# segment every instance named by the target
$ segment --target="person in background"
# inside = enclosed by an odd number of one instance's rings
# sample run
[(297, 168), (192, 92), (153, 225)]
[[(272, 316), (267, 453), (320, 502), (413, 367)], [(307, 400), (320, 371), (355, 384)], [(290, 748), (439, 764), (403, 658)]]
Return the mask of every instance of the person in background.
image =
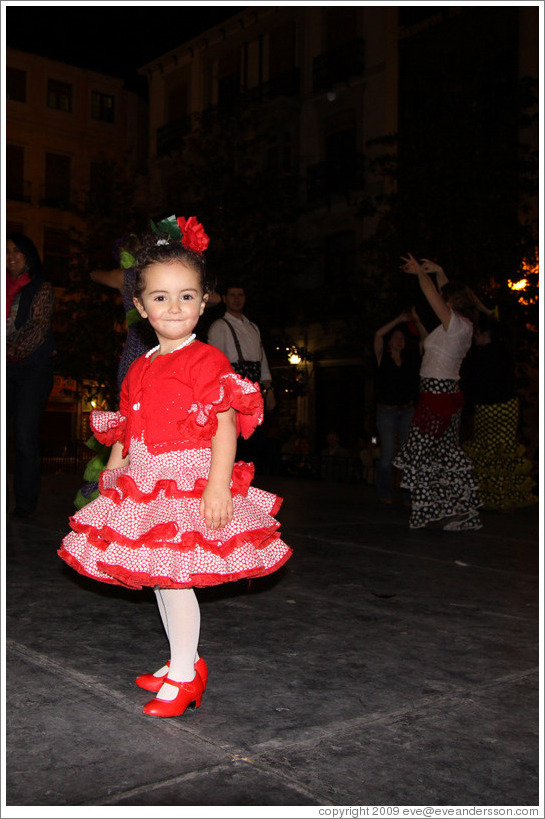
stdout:
[[(427, 333), (416, 313), (414, 310), (404, 312), (377, 330), (374, 339), (374, 349), (377, 366), (375, 390), (376, 400), (376, 424), (380, 440), (381, 453), (377, 468), (376, 483), (378, 499), (381, 504), (392, 504), (392, 463), (397, 450), (406, 442), (418, 397), (419, 387), (419, 373), (422, 343)], [(410, 339), (403, 328), (408, 326), (415, 327), (420, 339), (420, 346)], [(403, 501), (407, 506), (410, 502), (409, 490), (403, 489)]]
[[(260, 385), (264, 399), (266, 412), (272, 411), (276, 403), (272, 383), (272, 377), (262, 342), (259, 328), (244, 315), (246, 296), (244, 287), (236, 282), (229, 282), (222, 297), (225, 307), (225, 315), (212, 323), (208, 331), (208, 343), (216, 347), (224, 353), (237, 373)], [(255, 461), (257, 466), (261, 466), (264, 442), (267, 434), (268, 424), (266, 419), (265, 423), (249, 441), (239, 441), (237, 455), (240, 459)]]
[(118, 290), (121, 295), (127, 326), (127, 334), (121, 358), (119, 362), (117, 376), (118, 391), (122, 390), (121, 385), (131, 363), (150, 349), (157, 343), (157, 337), (151, 325), (141, 317), (133, 303), (134, 277), (134, 255), (138, 248), (138, 240), (136, 236), (130, 235), (116, 242), (114, 250), (114, 257), (119, 264), (117, 268), (107, 270), (101, 269), (95, 269), (90, 272), (90, 278), (97, 283)]
[(535, 481), (531, 477), (532, 463), (525, 455), (525, 448), (518, 438), (519, 418), (519, 403), (513, 358), (502, 336), (501, 324), (489, 315), (481, 315), (475, 328), (473, 345), (462, 366), (462, 386), (468, 407), (473, 413), (473, 433), (470, 440), (463, 443), (463, 448), (473, 465), (483, 507), (488, 510), (509, 511), (534, 504), (539, 500), (533, 490)]
[[(441, 323), (424, 339), (424, 353), (420, 370), (420, 392), (407, 441), (395, 458), (393, 464), (403, 471), (402, 487), (411, 491), (410, 528), (420, 528), (430, 526), (456, 531), (480, 529), (482, 525), (477, 509), (481, 504), (473, 476), (471, 463), (461, 448), (459, 440), (460, 421), (463, 397), (459, 384), (461, 364), (471, 345), (474, 325), (479, 314), (472, 292), (461, 283), (449, 282), (442, 268), (428, 259), (417, 260), (411, 254), (403, 260), (402, 271), (417, 276), (421, 290)], [(437, 285), (431, 278), (432, 272), (437, 278)]]
[(55, 300), (54, 287), (46, 279), (39, 253), (33, 241), (22, 233), (10, 233), (7, 237), (6, 316), (6, 411), (8, 422), (13, 422), (13, 436), (15, 460), (14, 477), (15, 517), (27, 518), (35, 512), (39, 497), (41, 476), (40, 425), (53, 385), (53, 368), (56, 349), (52, 329)]

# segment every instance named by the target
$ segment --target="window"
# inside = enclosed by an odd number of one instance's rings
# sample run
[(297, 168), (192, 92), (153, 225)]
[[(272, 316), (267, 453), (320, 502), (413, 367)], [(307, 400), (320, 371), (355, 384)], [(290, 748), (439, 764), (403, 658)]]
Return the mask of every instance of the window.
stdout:
[(183, 119), (188, 114), (188, 88), (187, 84), (180, 84), (171, 89), (168, 93), (167, 108), (167, 122), (175, 122)]
[(47, 107), (66, 112), (72, 112), (72, 85), (68, 83), (63, 82), (52, 79), (48, 79), (47, 88)]
[(270, 37), (269, 76), (272, 79), (292, 71), (295, 67), (295, 27), (292, 23), (278, 28), (271, 32)]
[(22, 102), (26, 102), (26, 79), (27, 75), (26, 71), (11, 67), (7, 67), (6, 72), (6, 93), (7, 99)]
[(91, 115), (94, 120), (110, 123), (114, 123), (114, 96), (95, 91), (92, 92), (91, 107)]
[(351, 41), (358, 36), (358, 22), (359, 10), (357, 6), (351, 7), (333, 7), (326, 9), (325, 31), (326, 35), (326, 46), (328, 50), (342, 45)]
[(6, 146), (6, 194), (8, 199), (20, 201), (30, 201), (29, 191), (26, 190), (24, 179), (24, 147), (13, 145), (6, 145)]
[(45, 228), (44, 232), (43, 255), (43, 264), (49, 278), (54, 285), (60, 287), (66, 287), (69, 281), (70, 265), (70, 239), (67, 231), (60, 229), (51, 229)]
[(68, 156), (46, 153), (45, 179), (44, 196), (41, 204), (48, 206), (63, 208), (68, 208), (71, 203), (71, 162)]
[(218, 106), (223, 107), (231, 107), (235, 103), (240, 92), (240, 54), (237, 50), (219, 61), (218, 72)]

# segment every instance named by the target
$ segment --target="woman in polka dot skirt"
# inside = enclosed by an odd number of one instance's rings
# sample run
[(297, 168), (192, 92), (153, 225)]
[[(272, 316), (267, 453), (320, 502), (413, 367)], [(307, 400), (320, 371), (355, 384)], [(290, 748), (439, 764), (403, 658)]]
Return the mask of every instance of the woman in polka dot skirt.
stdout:
[[(420, 393), (407, 441), (395, 458), (393, 464), (403, 471), (402, 486), (411, 492), (410, 528), (420, 528), (430, 526), (456, 531), (480, 529), (482, 525), (477, 510), (481, 504), (473, 476), (471, 463), (460, 447), (459, 432), (463, 396), (459, 386), (460, 366), (472, 343), (473, 322), (477, 320), (478, 312), (474, 295), (465, 285), (449, 282), (442, 268), (430, 260), (422, 259), (420, 264), (410, 253), (401, 269), (417, 276), (421, 290), (441, 323), (424, 340), (424, 353), (420, 369)], [(437, 275), (437, 287), (430, 276), (431, 272)]]
[(92, 412), (91, 425), (98, 440), (113, 447), (106, 469), (100, 477), (100, 496), (70, 518), (71, 531), (64, 539), (58, 555), (79, 573), (102, 581), (131, 588), (153, 587), (170, 646), (170, 658), (157, 672), (136, 677), (136, 685), (157, 694), (142, 710), (152, 717), (180, 716), (193, 701), (199, 707), (208, 676), (205, 660), (198, 655), (200, 612), (194, 588), (267, 575), (280, 568), (289, 558), (292, 550), (280, 539), (278, 522), (273, 518), (282, 500), (251, 485), (254, 465), (235, 461), (237, 434), (247, 439), (263, 418), (263, 403), (259, 386), (237, 375), (221, 351), (197, 340), (193, 332), (213, 287), (208, 278), (203, 253), (210, 241), (197, 220), (171, 217), (153, 227), (155, 234), (146, 237), (135, 261), (135, 306), (156, 332), (159, 344), (132, 364), (123, 383), (119, 412)]

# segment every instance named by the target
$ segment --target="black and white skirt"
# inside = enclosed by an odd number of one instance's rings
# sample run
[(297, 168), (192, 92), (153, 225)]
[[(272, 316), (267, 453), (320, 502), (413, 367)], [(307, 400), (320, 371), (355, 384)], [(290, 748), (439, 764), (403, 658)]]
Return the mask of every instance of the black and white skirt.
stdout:
[[(438, 435), (436, 429), (428, 433), (413, 421), (407, 442), (398, 453), (393, 462), (396, 467), (403, 471), (401, 486), (409, 490), (411, 497), (410, 528), (437, 527), (452, 531), (476, 530), (482, 527), (477, 510), (481, 504), (472, 472), (471, 462), (460, 447), (459, 440), (461, 409), (457, 409), (449, 418), (445, 428)], [(459, 393), (458, 381), (442, 379), (422, 378), (420, 385), (421, 392), (437, 395)]]

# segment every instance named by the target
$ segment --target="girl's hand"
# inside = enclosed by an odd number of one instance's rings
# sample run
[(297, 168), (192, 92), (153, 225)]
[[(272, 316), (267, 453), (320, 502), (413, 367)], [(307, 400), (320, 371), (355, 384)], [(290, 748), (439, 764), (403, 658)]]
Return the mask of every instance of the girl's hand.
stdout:
[(225, 489), (217, 488), (208, 483), (202, 495), (199, 508), (200, 513), (205, 521), (207, 528), (212, 529), (221, 529), (232, 521), (234, 511), (232, 497), (229, 488)]
[(428, 259), (424, 258), (419, 261), (421, 261), (421, 265), (423, 269), (426, 273), (444, 273), (443, 268), (438, 264)]
[(403, 262), (406, 263), (400, 267), (405, 272), (418, 275), (419, 273), (423, 272), (423, 268), (415, 258), (409, 253), (408, 257), (401, 257)]

